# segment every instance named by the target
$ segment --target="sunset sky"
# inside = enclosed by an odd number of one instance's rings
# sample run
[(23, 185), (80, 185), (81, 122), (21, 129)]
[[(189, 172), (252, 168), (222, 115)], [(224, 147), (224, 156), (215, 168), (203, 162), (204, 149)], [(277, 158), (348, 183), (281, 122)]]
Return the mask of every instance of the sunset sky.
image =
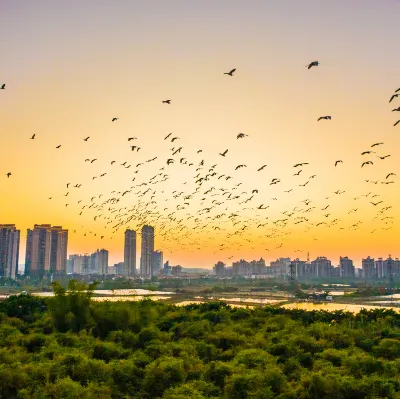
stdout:
[[(340, 256), (350, 256), (358, 267), (363, 257), (399, 257), (400, 125), (393, 126), (400, 114), (391, 110), (400, 106), (400, 96), (389, 103), (389, 98), (400, 85), (400, 54), (398, 50), (400, 0), (204, 0), (200, 1), (0, 0), (0, 84), (7, 84), (0, 92), (0, 223), (14, 223), (22, 232), (20, 262), (24, 264), (26, 229), (45, 222), (69, 229), (69, 253), (90, 253), (101, 247), (110, 250), (109, 265), (123, 260), (123, 231), (128, 227), (135, 229), (141, 226), (140, 216), (127, 222), (115, 234), (112, 227), (138, 212), (156, 227), (156, 249), (164, 250), (164, 261), (188, 267), (211, 267), (218, 261), (265, 259), (269, 262), (281, 256), (305, 258), (308, 251), (312, 260), (323, 254), (337, 264)], [(199, 211), (210, 206), (219, 187), (242, 197), (215, 207), (209, 213)], [(202, 184), (187, 206), (183, 197), (192, 194), (198, 186), (196, 175), (204, 176), (215, 163), (216, 177)], [(136, 187), (162, 171), (170, 179), (153, 185)], [(116, 204), (102, 203), (135, 186)], [(321, 64), (309, 70), (304, 66), (317, 59)], [(163, 138), (169, 133), (180, 138), (173, 143)], [(183, 146), (182, 153), (172, 156), (171, 148)], [(253, 189), (259, 189), (252, 200), (243, 204)], [(141, 147), (140, 152), (131, 152), (130, 144)], [(227, 216), (239, 215), (235, 226)], [(295, 218), (306, 217), (309, 221), (296, 224)], [(319, 116), (331, 115), (333, 119), (317, 121)], [(232, 180), (216, 179), (222, 174), (232, 176)], [(157, 193), (134, 194), (149, 188)], [(301, 162), (310, 163), (299, 169), (292, 166)], [(284, 213), (296, 213), (284, 223)], [(193, 167), (178, 162), (183, 156)], [(234, 77), (223, 75), (235, 67)], [(270, 186), (272, 178), (279, 178), (281, 182)], [(174, 165), (165, 164), (168, 158), (176, 159)], [(235, 138), (240, 131), (249, 137)], [(185, 193), (175, 199), (173, 191)], [(226, 158), (218, 155), (229, 148)], [(196, 172), (202, 159), (205, 167)], [(204, 195), (213, 185), (217, 190)], [(369, 149), (377, 153), (360, 155)], [(374, 162), (361, 168), (363, 161)], [(161, 102), (171, 98), (170, 106)], [(120, 166), (125, 160), (131, 168)], [(371, 148), (378, 141), (385, 144)], [(234, 170), (240, 163), (247, 166)], [(267, 210), (257, 209), (263, 203)], [(335, 168), (336, 160), (344, 161)], [(398, 174), (386, 179), (390, 172)]]

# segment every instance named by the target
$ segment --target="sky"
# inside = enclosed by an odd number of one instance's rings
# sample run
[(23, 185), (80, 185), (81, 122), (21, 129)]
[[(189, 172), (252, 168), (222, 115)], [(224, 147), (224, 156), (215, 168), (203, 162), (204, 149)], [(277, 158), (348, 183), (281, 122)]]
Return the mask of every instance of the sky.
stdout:
[[(45, 222), (69, 229), (69, 253), (91, 253), (100, 247), (110, 250), (109, 265), (123, 260), (123, 235), (126, 227), (140, 230), (145, 221), (155, 226), (155, 247), (164, 251), (164, 261), (188, 267), (211, 267), (218, 261), (264, 259), (268, 262), (282, 256), (304, 259), (327, 255), (336, 265), (340, 256), (350, 256), (358, 267), (363, 257), (399, 256), (399, 177), (400, 125), (393, 127), (400, 114), (391, 110), (400, 106), (400, 97), (388, 102), (399, 85), (400, 54), (395, 50), (400, 32), (398, 21), (400, 2), (396, 0), (314, 0), (190, 1), (176, 0), (122, 1), (0, 0), (0, 84), (7, 84), (0, 94), (0, 223), (14, 223), (22, 232), (20, 264), (25, 256), (26, 229)], [(318, 59), (320, 65), (309, 70), (305, 66)], [(213, 172), (217, 174), (200, 183), (195, 181)], [(183, 146), (182, 152), (172, 156), (172, 148)], [(228, 193), (241, 198), (227, 201)], [(140, 151), (131, 151), (130, 145), (140, 146)], [(327, 114), (333, 119), (316, 121)], [(235, 67), (233, 76), (223, 75)], [(273, 178), (281, 179), (278, 184), (270, 184)], [(377, 151), (362, 156), (362, 151)], [(241, 131), (248, 136), (236, 138)], [(374, 165), (360, 166), (370, 160)], [(171, 98), (171, 105), (161, 102)], [(305, 161), (308, 165), (292, 167)], [(218, 155), (228, 149), (226, 157)], [(385, 143), (371, 148), (372, 143)]]

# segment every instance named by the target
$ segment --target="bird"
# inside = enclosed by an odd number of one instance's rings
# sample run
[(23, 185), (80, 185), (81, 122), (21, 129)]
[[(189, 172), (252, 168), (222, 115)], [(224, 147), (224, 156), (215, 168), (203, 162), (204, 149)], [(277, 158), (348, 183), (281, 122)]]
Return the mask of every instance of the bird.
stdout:
[(338, 163), (343, 163), (343, 161), (341, 160), (337, 160), (335, 163), (335, 167), (336, 167)]
[(323, 116), (319, 117), (317, 121), (319, 121), (323, 119), (326, 120), (331, 120), (331, 116)]
[(249, 136), (243, 133), (239, 133), (237, 136), (237, 139), (246, 137)]
[(66, 187), (68, 188), (71, 183), (67, 183)]
[(298, 186), (302, 186), (305, 187), (309, 182), (308, 180), (307, 182), (301, 185)]
[(386, 176), (386, 180), (387, 179), (391, 176), (396, 176), (396, 174), (394, 173), (390, 173)]
[(400, 94), (393, 94), (390, 99), (389, 102), (390, 103), (391, 103), (393, 99), (398, 97)]
[(8, 178), (12, 175), (11, 172), (9, 172), (6, 174)]
[(370, 165), (368, 164), (373, 165), (373, 162), (371, 161), (365, 161), (367, 162), (363, 162), (361, 167), (363, 167), (365, 165)]
[(93, 159), (89, 162), (91, 163), (95, 162), (97, 159)]
[(168, 165), (175, 162), (174, 161), (173, 159), (172, 159), (168, 159), (167, 162)]
[(376, 153), (373, 151), (365, 151), (360, 154), (362, 155), (371, 154), (372, 153)]
[(85, 141), (89, 141), (87, 140), (91, 137), (89, 136), (83, 139)]
[(261, 171), (268, 165), (264, 165), (260, 167), (257, 171)]
[(376, 203), (370, 202), (373, 206), (377, 206), (379, 204), (384, 202), (382, 201), (380, 201)]
[(240, 168), (247, 167), (246, 165), (240, 164), (242, 165), (238, 165), (235, 169), (236, 170)]
[(137, 147), (138, 146), (130, 146), (132, 151), (134, 151)]
[(179, 139), (179, 137), (175, 137), (171, 139), (171, 142), (174, 142), (175, 140)]
[(2, 84), (0, 89), (3, 89), (4, 90), (6, 86), (6, 84)]
[(218, 154), (222, 156), (225, 157), (228, 151), (228, 149), (226, 150), (222, 153), (220, 153)]
[(311, 67), (319, 66), (319, 61), (314, 61), (305, 66), (309, 69), (313, 68)]
[(302, 171), (303, 170), (299, 170), (298, 172), (293, 175), (293, 176), (300, 175), (300, 174)]
[(165, 140), (171, 136), (172, 134), (173, 133), (169, 133), (164, 139)]
[(399, 111), (400, 111), (400, 107), (393, 109), (392, 112)]
[(112, 118), (112, 122), (116, 121), (120, 118), (113, 117), (115, 118)]
[(31, 140), (35, 139), (36, 134), (33, 134), (31, 138), (30, 137)]
[(391, 154), (380, 157), (382, 156), (379, 156), (379, 158), (383, 160), (384, 159), (391, 156), (389, 155)]
[(55, 149), (59, 149), (61, 146), (61, 145), (59, 145), (55, 147), (57, 148)]
[(300, 163), (295, 165), (292, 167), (297, 167), (305, 165), (308, 165), (308, 163)]
[(393, 126), (397, 126), (400, 122), (400, 120), (399, 120), (396, 122), (395, 123)]
[(129, 137), (128, 140), (129, 141), (137, 139), (136, 137)]
[(171, 104), (171, 100), (163, 100), (162, 103), (169, 104)]
[(233, 76), (233, 74), (236, 70), (236, 68), (233, 69), (228, 72), (223, 73), (226, 74), (230, 76)]
[(370, 146), (373, 147), (380, 145), (383, 145), (385, 143), (381, 142), (377, 142), (379, 143), (374, 143), (374, 144)]

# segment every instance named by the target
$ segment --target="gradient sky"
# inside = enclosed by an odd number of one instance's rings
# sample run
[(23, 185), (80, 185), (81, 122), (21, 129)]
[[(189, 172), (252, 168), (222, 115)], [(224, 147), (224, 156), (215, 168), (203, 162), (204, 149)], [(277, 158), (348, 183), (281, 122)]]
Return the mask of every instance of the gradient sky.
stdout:
[[(207, 167), (218, 163), (217, 172), (234, 176), (233, 182), (218, 181), (219, 187), (230, 188), (242, 181), (239, 192), (258, 189), (259, 193), (248, 205), (229, 204), (201, 217), (196, 212), (203, 207), (196, 199), (178, 215), (183, 218), (193, 215), (202, 219), (223, 212), (241, 212), (241, 224), (232, 228), (225, 218), (217, 231), (212, 226), (192, 231), (193, 222), (183, 223), (188, 229), (181, 231), (171, 221), (168, 234), (161, 235), (156, 222), (156, 248), (164, 250), (164, 260), (188, 267), (210, 267), (219, 260), (227, 262), (240, 258), (273, 260), (280, 256), (300, 257), (325, 255), (337, 263), (340, 255), (351, 257), (358, 266), (362, 257), (399, 256), (400, 125), (393, 127), (400, 114), (390, 110), (400, 105), (400, 98), (388, 103), (390, 97), (400, 85), (398, 45), (400, 0), (284, 0), (122, 1), (0, 0), (0, 84), (6, 83), (6, 90), (0, 90), (0, 223), (15, 223), (22, 231), (21, 256), (24, 260), (26, 229), (37, 223), (49, 223), (69, 228), (69, 253), (86, 253), (104, 247), (110, 251), (110, 264), (123, 260), (123, 231), (125, 227), (138, 228), (134, 221), (112, 234), (111, 224), (106, 227), (101, 218), (114, 216), (106, 208), (95, 222), (96, 210), (80, 210), (94, 196), (112, 197), (111, 191), (125, 191), (131, 187), (135, 164), (157, 156), (157, 160), (142, 167), (135, 183), (145, 182), (163, 167), (170, 179), (158, 185), (152, 208), (165, 217), (182, 201), (172, 197), (173, 190), (190, 192), (196, 188), (194, 181), (195, 169), (176, 164), (166, 167), (174, 143), (162, 140), (170, 132), (180, 137), (179, 146), (183, 146), (182, 156), (197, 165), (203, 158)], [(309, 224), (294, 224), (292, 219), (284, 228), (272, 223), (283, 218), (282, 212), (304, 207), (305, 198), (317, 209), (307, 215)], [(134, 194), (139, 188), (122, 198), (117, 207), (136, 207), (140, 199)], [(391, 157), (381, 160), (375, 154), (361, 156), (374, 142), (385, 142), (372, 150)], [(398, 173), (394, 184), (380, 184), (389, 172)], [(293, 176), (297, 162), (309, 162), (299, 176)], [(380, 217), (391, 217), (383, 221), (374, 217), (383, 206), (393, 206)], [(250, 226), (244, 234), (226, 238), (243, 225)], [(370, 204), (369, 192), (379, 195), (372, 200), (384, 202), (376, 208)], [(304, 66), (315, 59), (321, 61), (319, 67), (309, 70)], [(332, 115), (332, 121), (316, 121), (321, 115)], [(133, 143), (143, 149), (134, 154), (128, 146)], [(81, 189), (66, 188), (67, 183), (82, 184)], [(375, 164), (361, 168), (361, 162), (371, 159)], [(237, 141), (238, 132), (246, 132), (250, 136)], [(123, 161), (133, 164), (131, 170), (119, 166)], [(281, 184), (268, 185), (272, 178), (281, 178)], [(222, 74), (237, 67), (233, 78)], [(84, 158), (98, 158), (93, 164), (85, 163)], [(271, 207), (262, 211), (254, 209), (261, 204)], [(247, 168), (234, 171), (238, 164), (246, 164)], [(228, 148), (226, 159), (217, 154)], [(135, 142), (126, 142), (129, 136), (139, 137)], [(164, 99), (172, 99), (172, 105), (161, 104)], [(261, 172), (256, 171), (263, 163), (269, 165)], [(366, 183), (366, 179), (379, 180), (379, 184)], [(339, 158), (344, 162), (335, 169), (334, 164)], [(315, 225), (339, 219), (336, 224)], [(102, 173), (108, 173), (104, 178), (91, 180)], [(306, 187), (299, 187), (315, 174)], [(340, 195), (332, 193), (338, 189), (346, 191)]]

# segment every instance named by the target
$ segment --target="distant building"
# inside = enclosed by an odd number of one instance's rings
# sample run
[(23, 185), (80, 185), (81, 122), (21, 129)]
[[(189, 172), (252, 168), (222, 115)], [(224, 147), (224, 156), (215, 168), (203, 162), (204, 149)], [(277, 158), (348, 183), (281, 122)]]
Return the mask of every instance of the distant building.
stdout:
[(321, 278), (330, 277), (331, 275), (331, 270), (332, 268), (331, 261), (326, 258), (327, 257), (318, 257), (317, 259), (311, 262), (311, 273), (310, 273), (313, 277), (317, 277)]
[(125, 231), (124, 252), (124, 267), (122, 275), (129, 277), (133, 277), (137, 274), (136, 265), (136, 231), (128, 229)]
[(152, 275), (156, 275), (160, 273), (162, 271), (163, 261), (163, 252), (161, 251), (153, 251), (153, 260)]
[(286, 277), (289, 271), (289, 267), (291, 263), (291, 259), (289, 258), (280, 258), (275, 261), (271, 261), (270, 264), (269, 272), (276, 277)]
[(25, 273), (30, 276), (37, 277), (42, 277), (46, 275), (52, 274), (56, 277), (64, 275), (66, 272), (67, 248), (68, 242), (68, 230), (64, 229), (60, 226), (51, 227), (50, 223), (41, 225), (34, 225), (34, 229), (28, 229), (27, 232), (26, 258), (25, 263)]
[(307, 277), (308, 271), (306, 261), (299, 260), (298, 258), (290, 262), (289, 270), (290, 269), (291, 269), (293, 274), (293, 277), (300, 279)]
[(222, 262), (220, 261), (216, 263), (213, 268), (214, 272), (214, 273), (217, 277), (221, 277), (225, 276), (225, 268), (226, 264)]
[(114, 267), (115, 273), (113, 273), (119, 276), (123, 275), (124, 271), (125, 271), (125, 267), (124, 262), (121, 262), (114, 264)]
[(89, 266), (91, 259), (90, 255), (86, 255), (72, 254), (74, 255), (70, 255), (68, 260), (67, 261), (67, 273), (80, 274), (89, 274), (90, 270)]
[(169, 267), (169, 261), (166, 261), (164, 264), (163, 271), (163, 275), (166, 276), (172, 275), (171, 274), (171, 269), (172, 269), (170, 265)]
[(262, 257), (259, 261), (254, 260), (250, 262), (249, 263), (249, 271), (251, 275), (258, 275), (265, 274), (266, 272), (266, 264), (264, 259)]
[(103, 249), (99, 250), (98, 248), (97, 251), (91, 255), (91, 266), (90, 268), (92, 273), (97, 274), (104, 275), (108, 274), (108, 256), (109, 254), (107, 250)]
[(18, 272), (19, 249), (20, 241), (20, 231), (16, 229), (16, 226), (12, 224), (0, 224), (0, 277), (6, 278), (15, 279)]
[(175, 266), (172, 266), (171, 273), (172, 276), (180, 276), (182, 273), (182, 267), (179, 265)]
[(347, 257), (340, 257), (340, 275), (341, 277), (350, 278), (354, 278), (355, 276), (355, 268), (353, 264), (353, 261), (346, 256)]
[(376, 277), (375, 260), (372, 258), (368, 257), (364, 259), (362, 259), (362, 265), (363, 277), (366, 279), (373, 279)]
[(246, 276), (250, 274), (249, 267), (249, 262), (245, 261), (244, 259), (240, 259), (240, 261), (232, 263), (232, 276)]
[(153, 259), (154, 245), (154, 229), (152, 226), (144, 225), (141, 232), (141, 249), (140, 268), (140, 272), (141, 276), (148, 277), (152, 276)]
[(115, 266), (109, 266), (108, 269), (108, 275), (114, 275), (116, 274), (116, 270)]
[(375, 261), (375, 266), (376, 278), (381, 279), (385, 277), (387, 273), (387, 271), (385, 267), (386, 266), (384, 262), (383, 258), (377, 258), (379, 259)]

